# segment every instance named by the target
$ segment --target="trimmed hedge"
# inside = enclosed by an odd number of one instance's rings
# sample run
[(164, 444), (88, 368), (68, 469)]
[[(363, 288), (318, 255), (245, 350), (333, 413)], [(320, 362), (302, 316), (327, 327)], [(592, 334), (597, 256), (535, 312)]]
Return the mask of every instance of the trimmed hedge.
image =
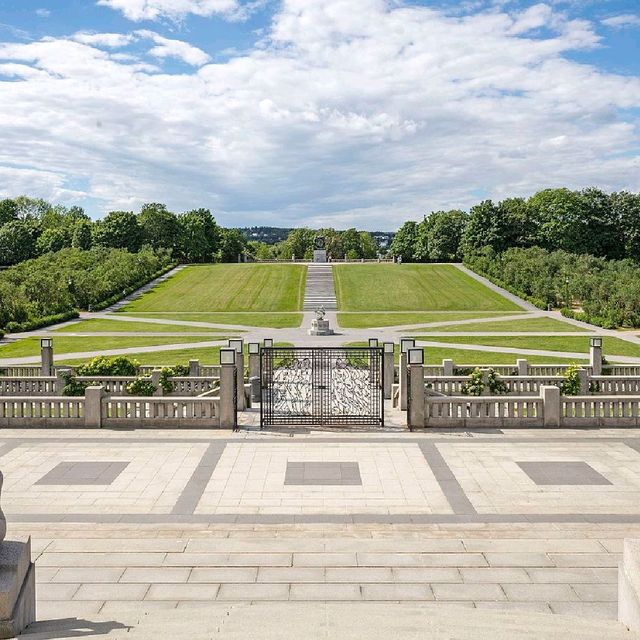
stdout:
[[(56, 314), (24, 322), (9, 322), (5, 327), (7, 331), (12, 333), (30, 331), (74, 319), (79, 317), (79, 312), (76, 310), (72, 310), (64, 313)], [(0, 330), (0, 338), (3, 334)]]

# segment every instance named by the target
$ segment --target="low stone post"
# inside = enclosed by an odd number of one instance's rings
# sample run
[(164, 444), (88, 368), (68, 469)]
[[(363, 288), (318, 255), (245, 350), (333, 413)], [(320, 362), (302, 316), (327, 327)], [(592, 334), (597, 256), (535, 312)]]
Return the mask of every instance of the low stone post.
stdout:
[[(31, 541), (30, 536), (20, 541), (5, 541), (6, 531), (6, 518), (0, 509), (0, 567), (3, 578), (0, 584), (0, 639), (16, 638), (29, 625), (36, 620), (35, 565), (31, 560)], [(3, 483), (3, 476), (0, 472), (0, 491)]]
[(260, 344), (257, 342), (249, 342), (248, 345), (248, 358), (249, 378), (259, 377), (260, 373)]
[(384, 399), (392, 399), (392, 390), (394, 382), (395, 368), (395, 364), (394, 360), (395, 356), (395, 344), (392, 342), (385, 342), (383, 345), (383, 370), (384, 386), (383, 393)]
[(104, 396), (104, 391), (102, 386), (90, 386), (85, 389), (84, 416), (85, 428), (101, 428), (102, 418), (102, 400)]
[(451, 359), (442, 359), (443, 376), (448, 377), (452, 377), (454, 374), (454, 361)]
[(590, 339), (590, 366), (592, 375), (598, 376), (602, 375), (602, 360), (603, 356), (602, 351), (602, 338), (598, 337), (595, 337)]
[(517, 359), (517, 375), (520, 376), (528, 376), (529, 371), (528, 360), (526, 359)]
[(543, 403), (543, 411), (544, 415), (543, 424), (545, 428), (559, 428), (561, 420), (561, 411), (560, 388), (554, 385), (542, 385), (540, 388), (540, 393)]
[(580, 395), (589, 395), (589, 378), (588, 371), (581, 367), (578, 371), (578, 375), (580, 382)]
[(486, 396), (491, 395), (491, 391), (489, 387), (489, 369), (483, 367), (482, 372), (482, 391), (481, 395)]
[(161, 369), (153, 369), (151, 373), (151, 381), (155, 388), (153, 395), (155, 397), (164, 396), (164, 391), (160, 383), (160, 380), (162, 372)]
[(400, 338), (400, 352), (399, 380), (400, 402), (400, 411), (407, 411), (408, 376), (407, 361), (407, 351), (415, 346), (415, 340), (408, 338)]
[(72, 374), (72, 369), (56, 369), (55, 373), (54, 394), (57, 396), (61, 396), (63, 394), (63, 390), (66, 385), (66, 377)]
[(189, 360), (189, 376), (192, 377), (199, 377), (200, 375), (200, 363), (199, 359), (192, 359), (194, 360)]
[(221, 365), (220, 380), (220, 428), (235, 429), (237, 425), (237, 394), (243, 392), (243, 388), (236, 390), (237, 384), (236, 362), (237, 354), (234, 349), (221, 349), (220, 354)]
[(53, 376), (53, 340), (49, 338), (41, 339), (41, 375), (45, 377)]
[(408, 354), (409, 390), (410, 401), (408, 408), (407, 422), (410, 429), (417, 428), (423, 428), (425, 425), (425, 387), (424, 380), (423, 349), (411, 349)]

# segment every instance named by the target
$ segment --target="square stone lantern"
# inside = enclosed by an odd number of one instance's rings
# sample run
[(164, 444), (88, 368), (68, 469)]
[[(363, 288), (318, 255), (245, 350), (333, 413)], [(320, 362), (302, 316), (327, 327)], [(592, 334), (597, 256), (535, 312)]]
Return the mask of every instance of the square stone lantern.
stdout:
[(237, 352), (235, 348), (221, 348), (220, 351), (220, 361), (221, 365), (235, 365), (236, 361), (236, 356)]
[(233, 349), (239, 354), (243, 353), (244, 344), (243, 339), (230, 339), (228, 342), (228, 348)]

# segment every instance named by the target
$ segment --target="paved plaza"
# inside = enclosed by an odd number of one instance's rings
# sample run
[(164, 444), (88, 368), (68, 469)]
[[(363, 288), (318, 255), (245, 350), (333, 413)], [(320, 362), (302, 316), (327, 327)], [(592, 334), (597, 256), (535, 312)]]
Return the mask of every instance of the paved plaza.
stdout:
[(0, 454), (5, 480), (1, 501), (8, 520), (8, 539), (31, 534), (37, 566), (38, 619), (118, 619), (117, 614), (217, 604), (238, 606), (244, 603), (374, 602), (407, 606), (421, 603), (441, 613), (452, 607), (527, 613), (563, 614), (612, 621), (616, 619), (617, 569), (624, 537), (640, 537), (640, 430), (573, 431), (526, 430), (428, 433), (266, 432), (248, 431), (2, 431)]

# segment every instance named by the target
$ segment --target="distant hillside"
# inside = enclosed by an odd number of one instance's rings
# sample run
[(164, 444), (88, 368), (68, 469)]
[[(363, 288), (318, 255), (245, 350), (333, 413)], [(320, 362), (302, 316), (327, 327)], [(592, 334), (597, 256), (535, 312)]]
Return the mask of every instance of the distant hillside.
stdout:
[[(274, 244), (286, 240), (288, 235), (292, 229), (290, 228), (283, 228), (264, 226), (255, 226), (237, 229), (245, 236), (246, 240), (256, 240), (270, 244)], [(381, 248), (385, 248), (389, 246), (396, 232), (372, 231), (371, 234)]]

